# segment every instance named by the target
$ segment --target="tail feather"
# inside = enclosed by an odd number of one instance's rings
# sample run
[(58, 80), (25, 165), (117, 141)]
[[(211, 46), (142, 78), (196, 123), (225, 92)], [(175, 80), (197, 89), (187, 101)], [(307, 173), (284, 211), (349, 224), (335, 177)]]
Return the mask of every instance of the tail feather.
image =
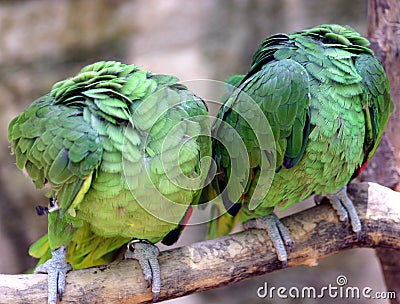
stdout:
[(208, 224), (208, 231), (205, 239), (211, 239), (219, 237), (225, 235), (229, 234), (233, 229), (239, 222), (241, 217), (241, 213), (240, 211), (234, 216), (233, 216), (217, 205), (213, 205), (211, 209), (211, 219)]
[[(87, 224), (79, 228), (75, 233), (72, 240), (67, 247), (67, 261), (72, 265), (73, 269), (81, 269), (101, 265), (108, 264), (115, 260), (123, 246), (128, 243), (131, 239), (118, 237), (107, 238), (96, 235), (91, 231), (90, 226)], [(33, 257), (38, 258), (39, 260), (36, 266), (37, 267), (52, 258), (52, 254), (47, 234), (46, 234), (32, 245), (29, 250), (29, 254)]]

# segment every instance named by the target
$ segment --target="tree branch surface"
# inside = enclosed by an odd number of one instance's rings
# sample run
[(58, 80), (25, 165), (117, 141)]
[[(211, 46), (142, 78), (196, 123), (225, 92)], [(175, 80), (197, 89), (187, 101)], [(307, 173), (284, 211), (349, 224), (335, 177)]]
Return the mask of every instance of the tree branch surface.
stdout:
[[(349, 184), (349, 194), (355, 205), (363, 225), (361, 240), (357, 239), (350, 226), (339, 221), (335, 212), (327, 202), (320, 205), (282, 219), (283, 224), (289, 229), (295, 246), (289, 253), (289, 267), (304, 265), (316, 265), (318, 260), (343, 250), (360, 247), (400, 249), (400, 193), (374, 183)], [(277, 259), (271, 242), (266, 232), (262, 230), (253, 229), (246, 231), (162, 252), (159, 257), (161, 272), (162, 288), (159, 300), (166, 300), (231, 284), (281, 269), (281, 264)], [(109, 265), (69, 272), (67, 276), (67, 284), (62, 303), (150, 303), (153, 295), (147, 285), (137, 261), (136, 260), (119, 261)], [(0, 303), (45, 303), (47, 299), (47, 275), (39, 274), (35, 275), (22, 274), (18, 275), (0, 275)]]
[[(396, 107), (395, 112), (391, 115), (386, 132), (383, 138), (380, 146), (369, 167), (366, 171), (370, 171), (370, 178), (363, 180), (375, 181), (400, 191), (400, 138), (398, 135), (398, 128), (400, 124), (400, 67), (399, 63), (400, 55), (400, 2), (397, 0), (369, 0), (368, 15), (368, 38), (370, 39), (372, 48), (381, 61), (384, 67), (391, 85), (391, 95)], [(388, 290), (394, 290), (400, 297), (400, 250), (395, 250), (378, 247), (376, 251), (380, 261), (386, 284)], [(397, 299), (392, 299), (391, 303), (396, 303)]]

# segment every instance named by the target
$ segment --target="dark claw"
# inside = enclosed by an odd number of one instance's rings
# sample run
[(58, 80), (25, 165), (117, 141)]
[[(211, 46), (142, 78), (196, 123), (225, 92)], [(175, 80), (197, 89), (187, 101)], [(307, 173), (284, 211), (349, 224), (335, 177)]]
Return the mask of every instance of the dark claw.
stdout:
[(159, 292), (153, 292), (153, 303), (154, 303), (158, 301)]
[(320, 205), (325, 198), (325, 196), (321, 195), (315, 195), (314, 198), (314, 202), (316, 205)]
[(49, 212), (48, 207), (44, 206), (39, 206), (41, 205), (35, 207), (36, 213), (39, 216), (47, 215)]
[(288, 248), (291, 252), (293, 248), (293, 243), (294, 245), (293, 241), (290, 240), (290, 241), (285, 242), (285, 244)]
[(54, 207), (56, 203), (56, 199), (52, 198), (49, 198), (49, 204), (52, 209)]
[(56, 198), (50, 198), (49, 201), (49, 206), (48, 211), (49, 213), (52, 212), (56, 211), (60, 209), (58, 205), (58, 202)]

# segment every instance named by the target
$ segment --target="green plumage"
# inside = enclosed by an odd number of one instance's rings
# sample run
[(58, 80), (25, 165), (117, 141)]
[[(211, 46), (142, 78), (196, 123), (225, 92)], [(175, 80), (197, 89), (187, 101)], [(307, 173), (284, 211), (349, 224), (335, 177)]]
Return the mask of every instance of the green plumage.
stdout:
[(204, 178), (200, 178), (200, 158), (211, 155), (211, 140), (199, 134), (207, 134), (209, 127), (207, 109), (203, 101), (177, 82), (177, 78), (166, 75), (157, 75), (141, 70), (136, 65), (127, 65), (116, 62), (98, 62), (82, 69), (76, 76), (55, 84), (50, 93), (35, 101), (9, 124), (9, 135), (18, 168), (26, 170), (38, 189), (48, 185), (54, 192), (60, 209), (49, 214), (48, 235), (32, 246), (30, 252), (43, 262), (51, 257), (50, 252), (61, 246), (68, 247), (67, 260), (76, 269), (110, 262), (119, 248), (134, 238), (147, 240), (153, 244), (163, 239), (169, 232), (177, 227), (190, 205), (197, 203)]
[[(349, 27), (337, 25), (323, 25), (290, 34), (279, 34), (266, 38), (255, 54), (250, 69), (239, 83), (233, 78), (233, 85), (238, 87), (218, 113), (220, 120), (214, 124), (213, 134), (226, 142), (230, 143), (229, 126), (233, 127), (239, 134), (245, 145), (250, 159), (251, 169), (237, 178), (233, 186), (227, 188), (227, 195), (224, 200), (243, 205), (238, 216), (244, 221), (271, 214), (275, 206), (287, 207), (306, 198), (312, 194), (331, 194), (347, 184), (353, 176), (374, 154), (385, 129), (389, 115), (394, 106), (390, 97), (388, 80), (380, 63), (369, 48), (369, 42)], [(261, 148), (255, 133), (262, 134), (263, 129), (252, 130), (244, 118), (251, 117), (246, 111), (253, 111), (256, 117), (257, 107), (246, 98), (247, 93), (260, 108), (268, 121), (275, 140), (276, 150)], [(217, 187), (222, 188), (236, 171), (243, 172), (234, 167), (238, 158), (243, 158), (243, 155), (228, 154), (227, 149), (219, 141), (213, 141), (214, 157), (219, 163), (219, 171)], [(262, 161), (266, 161), (265, 167), (272, 166), (275, 171), (270, 190), (261, 197), (256, 197), (257, 208), (253, 210), (250, 203), (259, 179)], [(235, 219), (227, 214), (210, 224), (209, 238), (229, 232)], [(236, 188), (241, 188), (244, 196), (237, 200)], [(243, 109), (237, 113), (231, 109)]]

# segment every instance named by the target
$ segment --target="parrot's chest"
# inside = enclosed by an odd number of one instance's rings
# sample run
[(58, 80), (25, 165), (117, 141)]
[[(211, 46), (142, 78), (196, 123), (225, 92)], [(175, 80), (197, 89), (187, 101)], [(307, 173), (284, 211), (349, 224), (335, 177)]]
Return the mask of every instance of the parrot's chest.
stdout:
[(297, 165), (289, 169), (284, 168), (275, 174), (273, 182), (265, 200), (266, 205), (276, 205), (287, 206), (300, 201), (313, 194), (329, 194), (335, 192), (348, 183), (355, 170), (363, 162), (363, 148), (365, 131), (364, 120), (361, 103), (351, 103), (343, 107), (335, 106), (335, 103), (325, 104), (314, 102), (311, 109), (311, 121), (312, 127), (304, 155)]
[[(126, 176), (120, 176), (120, 174), (100, 173), (94, 181), (90, 190), (89, 190), (76, 213), (77, 218), (89, 223), (95, 233), (105, 237), (113, 237), (117, 236), (130, 238), (145, 239), (153, 243), (160, 241), (166, 234), (177, 226), (185, 214), (191, 200), (187, 199), (188, 204), (180, 204), (174, 203), (160, 192), (151, 182), (142, 177), (141, 182), (133, 185), (126, 180)], [(108, 183), (109, 187), (104, 187), (104, 183)], [(187, 196), (191, 196), (194, 194), (188, 193)]]
[(311, 122), (312, 128), (306, 148), (305, 154), (299, 166), (298, 170), (303, 172), (304, 177), (310, 180), (313, 192), (324, 194), (330, 193), (337, 190), (348, 183), (355, 170), (363, 162), (363, 148), (365, 136), (365, 121), (361, 101), (357, 95), (353, 100), (348, 99), (340, 102), (333, 100), (325, 104), (313, 99), (311, 110)]

